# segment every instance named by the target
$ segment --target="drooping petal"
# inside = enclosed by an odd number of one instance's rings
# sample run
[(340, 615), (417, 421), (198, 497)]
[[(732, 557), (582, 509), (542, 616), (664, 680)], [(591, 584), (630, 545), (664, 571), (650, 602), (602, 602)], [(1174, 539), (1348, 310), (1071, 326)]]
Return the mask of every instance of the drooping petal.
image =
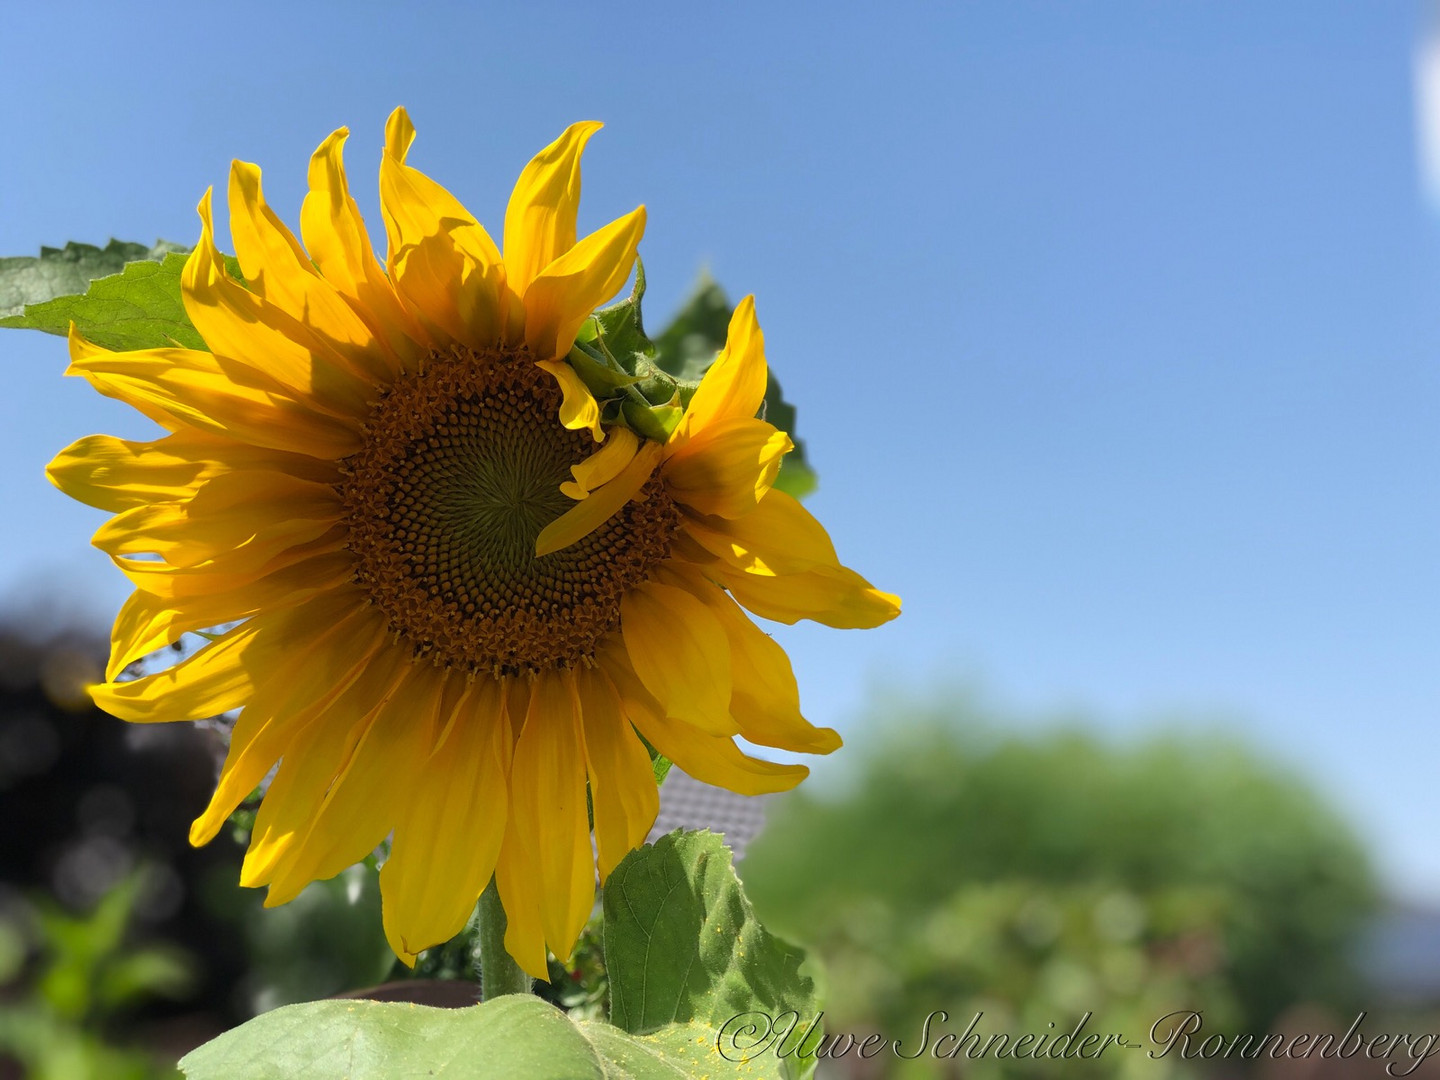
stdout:
[(706, 428), (721, 421), (754, 418), (760, 410), (767, 387), (768, 372), (763, 345), (763, 336), (754, 313), (754, 299), (753, 295), (743, 298), (731, 316), (725, 346), (704, 375), (684, 414), (671, 435), (668, 445), (674, 450)]
[(411, 967), (419, 950), (449, 940), (464, 926), (496, 866), (508, 819), (508, 774), (512, 739), (503, 683), (483, 677), (475, 681), (442, 724), (443, 734), (425, 769), (428, 778), (412, 785), (397, 821), (390, 855), (380, 873), (385, 933), (396, 954)]
[(381, 204), (389, 241), (388, 270), (397, 292), (437, 345), (455, 343), (480, 349), (498, 345), (505, 327), (504, 305), (508, 288), (499, 252), (485, 230), (452, 194), (418, 170), (404, 163), (415, 131), (404, 109), (395, 109), (386, 125), (386, 145), (380, 170)]
[(645, 443), (612, 480), (591, 493), (541, 530), (536, 539), (536, 556), (540, 557), (570, 546), (591, 533), (611, 518), (642, 489), (660, 460), (661, 450), (659, 444)]
[(550, 263), (530, 282), (523, 295), (525, 312), (525, 341), (537, 362), (567, 357), (582, 323), (598, 307), (621, 289), (634, 267), (636, 251), (645, 227), (645, 210), (643, 206), (591, 234)]
[[(159, 563), (155, 572), (141, 580), (160, 591), (138, 590), (126, 601), (116, 619), (111, 637), (111, 655), (105, 675), (111, 681), (129, 664), (155, 650), (176, 642), (186, 633), (208, 629), (251, 616), (261, 610), (280, 611), (291, 609), (317, 595), (332, 590), (352, 606), (363, 605), (363, 596), (342, 584), (348, 580), (350, 559), (333, 563), (330, 576), (319, 572), (311, 559), (288, 564), (258, 578), (248, 578), (234, 587), (211, 592), (195, 592), (192, 580), (179, 587), (175, 579), (163, 577), (166, 568)], [(194, 567), (180, 572), (196, 575)]]
[(679, 586), (701, 601), (723, 629), (729, 644), (733, 689), (729, 707), (743, 737), (750, 742), (796, 752), (827, 754), (840, 747), (841, 739), (833, 729), (813, 727), (801, 714), (798, 687), (786, 652), (767, 634), (757, 627), (724, 591), (694, 572), (683, 572), (672, 566), (658, 574), (659, 579)]
[(547, 266), (574, 246), (581, 181), (580, 161), (586, 142), (603, 125), (592, 121), (571, 124), (561, 136), (534, 157), (523, 170), (513, 190), (506, 212), (503, 240), (506, 269), (512, 288), (522, 296), (528, 286)]
[(387, 647), (388, 627), (378, 614), (343, 594), (323, 596), (291, 614), (283, 631), (292, 641), (292, 651), (273, 669), (242, 710), (231, 733), (230, 744), (217, 786), (205, 811), (191, 824), (190, 842), (197, 846), (210, 842), (242, 800), (253, 791), (281, 756), (287, 752), (301, 731), (325, 713), (334, 700), (349, 689), (379, 651)]
[(628, 852), (642, 845), (658, 814), (659, 798), (649, 755), (626, 717), (612, 683), (604, 675), (590, 669), (581, 669), (576, 676), (584, 735), (584, 743), (600, 876), (602, 883)]
[(423, 738), (416, 738), (416, 719), (434, 714), (445, 689), (446, 673), (427, 663), (402, 660), (388, 696), (380, 697), (356, 726), (361, 733), (343, 760), (317, 808), (307, 816), (303, 829), (289, 844), (274, 868), (267, 903), (272, 906), (292, 899), (312, 880), (326, 880), (370, 854), (393, 829), (411, 792), (434, 777), (425, 761), (427, 748)]
[(573, 671), (544, 672), (532, 682), (526, 718), (515, 745), (511, 769), (511, 806), (517, 838), (528, 853), (537, 875), (540, 892), (540, 916), (547, 944), (559, 957), (568, 958), (594, 904), (594, 869), (586, 807), (586, 768)]
[(732, 683), (729, 646), (724, 630), (701, 602), (680, 588), (647, 580), (629, 590), (621, 602), (621, 632), (626, 650), (639, 678), (669, 716), (687, 722), (715, 736), (730, 736), (740, 731), (729, 711)]
[(792, 496), (772, 488), (751, 512), (732, 518), (687, 515), (682, 523), (685, 531), (711, 558), (721, 560), (731, 567), (754, 575), (771, 577), (781, 574), (802, 572), (825, 566), (839, 567), (838, 556), (825, 528)]
[(878, 626), (896, 617), (900, 609), (900, 597), (876, 589), (855, 571), (842, 567), (820, 567), (810, 571), (771, 577), (763, 577), (716, 566), (707, 571), (717, 582), (725, 586), (740, 603), (756, 615), (790, 625), (803, 618), (841, 629), (866, 629)]
[(538, 366), (552, 375), (560, 386), (563, 395), (558, 417), (563, 427), (573, 430), (589, 430), (597, 443), (604, 439), (604, 433), (601, 426), (600, 409), (592, 393), (572, 367), (563, 361), (539, 361)]
[(283, 632), (284, 616), (265, 613), (235, 627), (170, 668), (134, 680), (102, 683), (89, 688), (95, 704), (110, 714), (132, 722), (166, 722), (204, 719), (238, 707), (248, 701), (256, 686), (292, 644)]
[(496, 867), (495, 879), (507, 920), (504, 942), (506, 950), (521, 968), (532, 977), (549, 981), (545, 932), (542, 921), (542, 894), (534, 855), (520, 838), (517, 818), (513, 812), (507, 820), (506, 835)]
[(613, 480), (633, 459), (639, 447), (639, 440), (627, 427), (615, 427), (609, 433), (609, 437), (602, 446), (583, 461), (570, 467), (574, 479), (561, 484), (560, 489), (562, 493), (575, 500), (583, 500), (588, 494)]
[(753, 512), (771, 489), (784, 456), (794, 446), (788, 436), (764, 421), (746, 418), (732, 418), (712, 423), (667, 457), (664, 468), (668, 488), (676, 499), (699, 513), (728, 518), (739, 517)]
[[(240, 883), (247, 888), (272, 883), (287, 860), (296, 856), (335, 781), (341, 776), (384, 705), (395, 695), (414, 665), (408, 648), (379, 649), (347, 690), (336, 698), (319, 717), (296, 734), (281, 757), (280, 766), (267, 789), (255, 819), (250, 843), (242, 866)], [(285, 893), (277, 893), (273, 901), (278, 904)]]
[(731, 739), (709, 735), (687, 724), (666, 716), (665, 711), (641, 683), (621, 651), (611, 646), (602, 648), (601, 669), (612, 682), (625, 705), (626, 715), (649, 743), (686, 773), (697, 780), (746, 795), (766, 794), (792, 789), (808, 775), (809, 769), (802, 765), (786, 765), (751, 757), (741, 752)]

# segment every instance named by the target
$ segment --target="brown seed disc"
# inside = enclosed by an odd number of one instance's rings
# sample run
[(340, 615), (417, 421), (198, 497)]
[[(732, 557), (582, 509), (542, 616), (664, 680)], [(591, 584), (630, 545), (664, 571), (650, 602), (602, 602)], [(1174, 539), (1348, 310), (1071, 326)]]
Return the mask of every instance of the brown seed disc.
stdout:
[(346, 479), (341, 486), (358, 580), (389, 619), (393, 630), (438, 664), (497, 675), (533, 673), (589, 661), (600, 638), (618, 625), (621, 597), (666, 558), (680, 518), (661, 481), (654, 475), (640, 494), (598, 529), (569, 547), (537, 559), (533, 550), (540, 530), (575, 504), (558, 487), (571, 478), (570, 468), (598, 449), (589, 432), (565, 430), (557, 419), (561, 395), (555, 380), (523, 354), (457, 353), (432, 358), (422, 373), (400, 377), (378, 404), (367, 426), (365, 447), (344, 461)]

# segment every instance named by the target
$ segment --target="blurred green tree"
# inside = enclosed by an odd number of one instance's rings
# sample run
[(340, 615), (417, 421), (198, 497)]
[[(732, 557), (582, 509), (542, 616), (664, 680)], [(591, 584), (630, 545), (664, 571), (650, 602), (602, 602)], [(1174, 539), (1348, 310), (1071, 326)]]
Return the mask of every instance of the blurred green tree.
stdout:
[(1357, 991), (1350, 963), (1353, 942), (1375, 900), (1375, 884), (1361, 845), (1341, 818), (1305, 783), (1225, 737), (1168, 735), (1121, 747), (1072, 729), (1002, 737), (963, 696), (930, 708), (889, 710), (867, 727), (883, 734), (850, 749), (851, 775), (827, 792), (798, 792), (775, 802), (771, 823), (745, 858), (743, 873), (761, 916), (781, 932), (817, 949), (830, 970), (830, 1018), (837, 1024), (871, 1021), (899, 1036), (939, 1007), (956, 1015), (979, 1003), (1030, 1031), (1090, 1009), (1132, 1018), (1136, 1034), (1170, 1009), (1202, 1006), (1215, 1023), (1260, 1033), (1285, 1007), (1302, 1000), (1350, 1007)]

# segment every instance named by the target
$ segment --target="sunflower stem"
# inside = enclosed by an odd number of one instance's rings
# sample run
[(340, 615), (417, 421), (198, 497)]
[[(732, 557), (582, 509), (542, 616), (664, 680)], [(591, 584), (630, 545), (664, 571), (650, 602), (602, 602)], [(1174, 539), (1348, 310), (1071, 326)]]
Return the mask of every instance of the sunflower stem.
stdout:
[(482, 1001), (488, 1001), (500, 995), (531, 992), (532, 978), (520, 968), (506, 949), (504, 940), (507, 924), (507, 918), (493, 877), (479, 899), (479, 935)]

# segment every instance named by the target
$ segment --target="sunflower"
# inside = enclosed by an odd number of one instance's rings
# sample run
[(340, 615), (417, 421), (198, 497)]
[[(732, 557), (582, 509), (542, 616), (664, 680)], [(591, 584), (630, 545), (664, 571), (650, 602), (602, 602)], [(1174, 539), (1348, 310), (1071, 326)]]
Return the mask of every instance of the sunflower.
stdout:
[[(566, 360), (583, 322), (630, 278), (645, 220), (643, 207), (578, 240), (579, 158), (597, 123), (574, 124), (524, 168), (507, 207), (501, 249), (449, 192), (405, 162), (415, 129), (402, 109), (387, 122), (379, 185), (389, 253), (380, 265), (344, 176), (342, 128), (311, 156), (299, 241), (264, 201), (259, 168), (236, 161), (230, 175), (231, 234), (243, 281), (229, 274), (214, 237), (210, 193), (200, 202), (201, 238), (182, 272), (184, 309), (209, 348), (107, 352), (72, 332), (70, 370), (159, 423), (169, 434), (145, 443), (92, 435), (64, 450), (49, 467), (49, 478), (69, 495), (114, 514), (93, 538), (136, 587), (117, 617), (106, 681), (91, 690), (97, 704), (127, 722), (187, 721), (240, 709), (216, 791), (189, 836), (203, 845), (279, 762), (256, 816), (240, 883), (268, 887), (267, 905), (281, 904), (392, 840), (380, 877), (385, 935), (403, 961), (461, 931), (492, 874), (507, 914), (506, 948), (529, 974), (546, 977), (546, 949), (568, 957), (593, 907), (596, 859), (601, 880), (648, 835), (659, 805), (647, 744), (699, 780), (751, 795), (792, 788), (808, 770), (743, 754), (733, 737), (784, 750), (828, 754), (841, 740), (802, 718), (787, 656), (743, 611), (786, 623), (805, 617), (836, 627), (874, 627), (898, 614), (898, 602), (840, 564), (825, 530), (793, 499), (772, 487), (790, 439), (758, 416), (767, 382), (762, 338), (749, 297), (736, 308), (725, 344), (669, 438), (657, 442), (603, 421), (595, 398)], [(205, 644), (172, 667), (125, 679), (132, 662), (197, 631)]]

